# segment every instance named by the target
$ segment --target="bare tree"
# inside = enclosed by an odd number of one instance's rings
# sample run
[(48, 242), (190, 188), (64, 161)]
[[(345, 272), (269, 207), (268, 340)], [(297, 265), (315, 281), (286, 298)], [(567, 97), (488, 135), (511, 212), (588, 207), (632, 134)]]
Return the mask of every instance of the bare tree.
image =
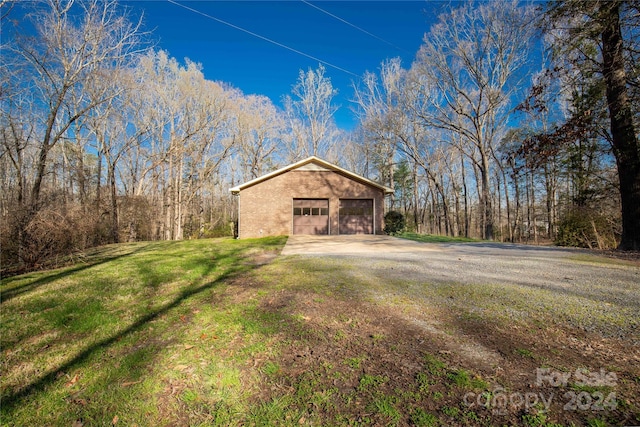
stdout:
[(284, 121), (282, 115), (267, 97), (254, 95), (245, 96), (237, 90), (229, 90), (230, 102), (230, 108), (235, 118), (235, 129), (233, 133), (233, 138), (238, 148), (238, 154), (241, 160), (241, 167), (243, 171), (243, 180), (248, 181), (264, 174), (278, 164), (278, 159), (283, 147), (280, 135), (284, 134)]
[(139, 29), (140, 23), (133, 24), (120, 14), (114, 1), (92, 0), (76, 4), (83, 12), (79, 15), (73, 12), (76, 2), (72, 0), (48, 0), (46, 9), (36, 14), (34, 20), (37, 36), (20, 40), (13, 52), (25, 60), (24, 77), (32, 86), (38, 99), (33, 101), (46, 108), (42, 111), (44, 127), (39, 131), (37, 163), (35, 169), (35, 176), (30, 193), (30, 209), (37, 209), (50, 150), (60, 141), (75, 122), (96, 107), (117, 95), (110, 90), (91, 98), (83, 97), (78, 94), (89, 80), (97, 77), (96, 73), (102, 73), (108, 68), (117, 67), (132, 56), (140, 48)]
[(135, 153), (137, 160), (131, 164), (138, 172), (136, 195), (143, 195), (145, 190), (155, 193), (152, 197), (165, 218), (159, 225), (164, 239), (183, 239), (185, 219), (192, 214), (188, 211), (207, 179), (214, 174), (230, 153), (231, 146), (235, 143), (229, 108), (229, 95), (219, 84), (205, 80), (200, 65), (187, 60), (184, 67), (164, 51), (149, 53), (142, 58), (136, 70), (137, 78), (142, 85), (137, 109), (144, 111), (136, 125), (143, 129), (148, 126), (149, 132), (143, 148)]
[(330, 78), (326, 77), (324, 66), (320, 65), (317, 70), (310, 69), (306, 72), (300, 70), (298, 80), (292, 91), (295, 99), (288, 98), (285, 104), (291, 110), (289, 114), (295, 127), (303, 126), (301, 135), (304, 139), (298, 142), (302, 147), (302, 155), (314, 155), (323, 156), (330, 148), (334, 134), (337, 131), (333, 116), (338, 107), (332, 105), (333, 97), (337, 94), (337, 90), (333, 88)]
[(532, 24), (533, 10), (515, 1), (483, 3), (473, 7), (468, 3), (441, 17), (439, 23), (433, 26), (426, 36), (411, 70), (415, 81), (413, 87), (423, 90), (421, 109), (413, 112), (425, 127), (433, 127), (460, 135), (462, 140), (460, 148), (479, 171), (483, 229), (483, 238), (493, 239), (494, 229), (490, 178), (493, 148), (506, 128), (510, 112), (513, 108), (514, 93), (518, 90), (520, 76), (518, 72), (527, 62), (533, 31)]
[[(639, 101), (637, 77), (638, 73), (638, 27), (640, 23), (637, 2), (620, 0), (583, 2), (572, 0), (553, 2), (548, 11), (548, 34), (554, 36), (553, 46), (557, 63), (566, 75), (575, 76), (581, 85), (587, 82), (592, 85), (589, 96), (582, 97), (588, 104), (589, 113), (606, 110), (609, 122), (606, 137), (611, 145), (616, 160), (621, 200), (622, 232), (619, 248), (626, 250), (640, 250), (640, 147), (637, 134)], [(568, 122), (585, 121), (578, 115), (574, 115)], [(573, 87), (569, 85), (568, 90), (573, 92)]]
[[(13, 160), (20, 180), (19, 199), (22, 208), (16, 222), (18, 246), (23, 247), (30, 238), (32, 248), (48, 246), (54, 252), (53, 242), (44, 243), (35, 233), (43, 232), (54, 223), (43, 218), (65, 217), (65, 212), (40, 212), (46, 203), (42, 195), (46, 177), (54, 165), (49, 156), (59, 147), (62, 161), (63, 184), (61, 193), (64, 202), (71, 191), (72, 155), (83, 159), (84, 152), (71, 153), (72, 143), (60, 148), (61, 141), (84, 137), (78, 123), (97, 107), (118, 96), (121, 91), (105, 87), (88, 95), (85, 89), (106, 74), (108, 70), (116, 70), (128, 62), (141, 48), (140, 22), (132, 23), (114, 1), (86, 0), (47, 0), (31, 4), (35, 10), (29, 17), (35, 31), (25, 32), (17, 28), (10, 43), (2, 46), (3, 64), (12, 64), (13, 72), (3, 75), (2, 105), (12, 105), (2, 119), (9, 125), (6, 130), (13, 129), (10, 133), (4, 132), (5, 136), (12, 135), (11, 150), (7, 152)], [(26, 152), (29, 158), (28, 179), (24, 179)], [(62, 234), (67, 240), (64, 250), (72, 249), (71, 237)], [(29, 262), (38, 262), (36, 253)]]
[[(378, 170), (380, 181), (394, 189), (394, 172), (396, 160), (397, 146), (399, 139), (398, 134), (403, 131), (402, 127), (406, 119), (400, 105), (404, 89), (403, 85), (406, 71), (402, 68), (400, 58), (394, 58), (381, 63), (380, 78), (372, 73), (365, 73), (359, 86), (354, 87), (354, 102), (356, 106), (355, 110), (360, 119), (365, 138), (367, 142), (366, 150), (370, 154), (372, 163)], [(393, 208), (395, 200), (392, 194), (391, 208)]]
[[(119, 68), (108, 74), (103, 75), (100, 80), (87, 87), (86, 92), (89, 97), (96, 90), (99, 94), (110, 89), (103, 89), (108, 85), (112, 91), (121, 91), (120, 95), (98, 105), (86, 119), (87, 126), (95, 141), (97, 151), (106, 164), (110, 206), (109, 206), (111, 241), (115, 243), (119, 242), (120, 229), (118, 210), (117, 172), (120, 161), (135, 144), (139, 142), (142, 136), (148, 132), (148, 128), (142, 127), (131, 127), (129, 123), (141, 123), (134, 117), (142, 113), (135, 103), (135, 97), (139, 90), (133, 77), (132, 69)], [(96, 196), (96, 204), (99, 208), (100, 199)], [(101, 176), (97, 178), (100, 186)]]

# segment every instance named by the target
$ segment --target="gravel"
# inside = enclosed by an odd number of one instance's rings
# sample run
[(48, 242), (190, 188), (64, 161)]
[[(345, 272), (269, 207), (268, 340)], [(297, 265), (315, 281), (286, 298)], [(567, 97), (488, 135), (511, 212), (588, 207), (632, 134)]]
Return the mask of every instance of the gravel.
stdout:
[(611, 337), (626, 338), (640, 343), (640, 267), (595, 257), (584, 251), (562, 248), (492, 243), (461, 243), (427, 244), (386, 236), (291, 236), (281, 254), (315, 258), (319, 262), (328, 258), (356, 269), (359, 275), (368, 277), (367, 282), (383, 284), (374, 291), (384, 293), (374, 299), (387, 298), (386, 292), (398, 292), (397, 285), (401, 283), (403, 293), (408, 292), (411, 298), (439, 299), (441, 303), (495, 315), (519, 317), (546, 314), (553, 320)]

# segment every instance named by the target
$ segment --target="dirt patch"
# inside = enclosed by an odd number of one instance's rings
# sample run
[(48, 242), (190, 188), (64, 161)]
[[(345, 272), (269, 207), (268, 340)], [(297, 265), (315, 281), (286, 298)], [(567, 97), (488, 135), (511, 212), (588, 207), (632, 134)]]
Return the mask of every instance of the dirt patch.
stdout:
[[(230, 289), (236, 302), (242, 297), (255, 298), (258, 288), (263, 295), (259, 308), (279, 319), (282, 344), (277, 358), (262, 361), (258, 367), (264, 372), (267, 363), (271, 367), (256, 398), (260, 402), (270, 402), (289, 395), (288, 405), (298, 409), (299, 425), (522, 425), (527, 426), (586, 425), (594, 419), (614, 425), (639, 424), (640, 358), (637, 347), (622, 340), (608, 339), (576, 329), (545, 325), (527, 327), (496, 324), (444, 310), (424, 315), (398, 306), (373, 303), (347, 297), (281, 289), (272, 290), (258, 282), (238, 282)], [(595, 385), (596, 378), (588, 378), (580, 383), (580, 376), (602, 375), (603, 384)]]

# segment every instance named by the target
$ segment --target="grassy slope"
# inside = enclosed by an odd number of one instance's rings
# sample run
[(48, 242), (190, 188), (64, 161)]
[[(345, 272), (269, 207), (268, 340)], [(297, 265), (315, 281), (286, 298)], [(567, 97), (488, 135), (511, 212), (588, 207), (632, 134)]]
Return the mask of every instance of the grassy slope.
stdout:
[[(466, 392), (482, 393), (495, 380), (455, 361), (456, 355), (421, 333), (410, 335), (411, 324), (397, 323), (401, 317), (439, 317), (447, 342), (465, 338), (457, 334), (467, 325), (478, 323), (484, 329), (490, 326), (495, 336), (521, 329), (524, 339), (506, 357), (526, 374), (553, 361), (555, 351), (561, 364), (566, 343), (537, 346), (540, 334), (552, 336), (557, 326), (545, 327), (551, 316), (528, 303), (530, 296), (506, 291), (496, 303), (492, 287), (462, 294), (458, 286), (432, 286), (405, 280), (375, 281), (345, 260), (286, 257), (261, 265), (283, 247), (284, 237), (237, 241), (228, 239), (128, 244), (102, 248), (89, 256), (84, 264), (2, 280), (2, 302), (0, 322), (2, 377), (1, 425), (71, 425), (79, 419), (85, 425), (407, 425), (497, 425), (552, 426), (545, 413), (513, 413), (501, 418), (460, 404)], [(497, 303), (517, 308), (523, 319), (505, 316)], [(576, 413), (579, 421), (593, 415), (597, 422), (608, 415)], [(486, 308), (482, 311), (466, 310), (471, 299)], [(638, 410), (636, 403), (621, 408), (627, 415)], [(621, 370), (618, 392), (627, 396)], [(424, 341), (422, 350), (415, 347), (417, 338)]]
[[(203, 378), (217, 395), (251, 393), (250, 383), (246, 389), (237, 386), (241, 380), (240, 369), (254, 351), (264, 351), (269, 342), (261, 336), (259, 317), (252, 316), (253, 305), (229, 306), (222, 310), (217, 307), (218, 298), (235, 277), (253, 268), (256, 256), (280, 250), (286, 238), (271, 238), (258, 241), (209, 240), (128, 244), (101, 248), (89, 256), (86, 263), (58, 270), (34, 273), (3, 280), (1, 284), (2, 388), (1, 420), (3, 425), (69, 425), (80, 419), (87, 425), (106, 425), (115, 419), (124, 425), (153, 425), (172, 409), (157, 399), (167, 389), (186, 403), (199, 400), (191, 391), (189, 379)], [(239, 338), (245, 340), (245, 352), (238, 354), (227, 354), (228, 343)]]

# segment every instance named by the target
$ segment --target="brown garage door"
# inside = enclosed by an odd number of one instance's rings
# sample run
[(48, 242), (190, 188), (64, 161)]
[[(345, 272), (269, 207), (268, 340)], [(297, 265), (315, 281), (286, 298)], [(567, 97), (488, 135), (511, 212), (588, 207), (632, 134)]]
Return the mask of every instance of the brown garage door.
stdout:
[(329, 231), (329, 201), (326, 199), (293, 199), (293, 234), (321, 234), (326, 235)]
[(339, 213), (339, 234), (373, 234), (374, 230), (373, 223), (373, 199), (341, 199)]

